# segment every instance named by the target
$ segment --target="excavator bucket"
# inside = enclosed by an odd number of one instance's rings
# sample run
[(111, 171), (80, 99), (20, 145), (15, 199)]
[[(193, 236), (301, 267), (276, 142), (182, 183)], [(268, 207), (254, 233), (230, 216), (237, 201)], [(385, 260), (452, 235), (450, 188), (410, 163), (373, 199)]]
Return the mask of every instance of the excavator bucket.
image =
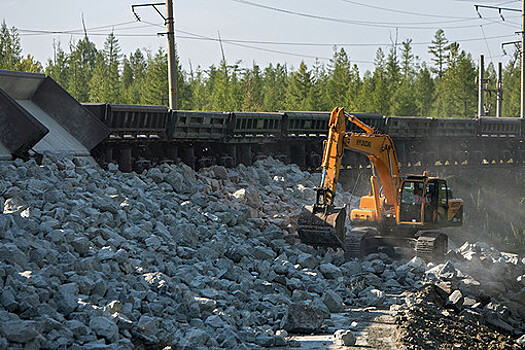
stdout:
[(309, 245), (323, 247), (342, 248), (344, 245), (346, 213), (346, 207), (336, 207), (329, 205), (322, 206), (308, 205), (303, 208), (297, 222), (297, 229), (302, 242)]

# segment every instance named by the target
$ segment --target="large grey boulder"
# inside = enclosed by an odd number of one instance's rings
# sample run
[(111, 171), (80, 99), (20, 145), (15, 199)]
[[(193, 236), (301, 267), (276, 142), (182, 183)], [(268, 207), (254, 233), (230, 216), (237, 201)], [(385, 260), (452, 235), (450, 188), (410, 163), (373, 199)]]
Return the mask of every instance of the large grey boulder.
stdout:
[(344, 311), (343, 299), (334, 291), (330, 289), (328, 289), (323, 295), (322, 299), (324, 304), (325, 304), (329, 311), (333, 313), (338, 313)]
[(342, 275), (341, 269), (334, 265), (330, 263), (326, 263), (319, 266), (319, 269), (325, 278), (330, 279), (336, 279), (343, 276)]
[(55, 296), (55, 300), (57, 304), (57, 308), (59, 312), (63, 313), (64, 315), (68, 315), (75, 310), (78, 306), (78, 295), (79, 289), (77, 283), (70, 283), (59, 286), (58, 291)]
[(0, 332), (2, 336), (11, 341), (24, 344), (29, 342), (39, 335), (39, 333), (37, 330), (37, 324), (35, 321), (19, 320), (14, 320), (10, 321), (4, 321), (0, 322)]
[(322, 325), (324, 318), (323, 311), (303, 303), (294, 303), (289, 306), (285, 317), (281, 323), (281, 328), (292, 333), (309, 333), (316, 332)]
[(117, 325), (113, 322), (107, 318), (102, 316), (96, 316), (92, 318), (89, 323), (89, 326), (94, 333), (98, 336), (102, 337), (112, 343), (117, 342), (119, 338), (119, 334)]
[(337, 330), (334, 334), (334, 341), (335, 345), (340, 346), (351, 346), (355, 345), (356, 341), (356, 337), (355, 336), (352, 332), (351, 330)]
[(372, 287), (368, 287), (362, 291), (358, 294), (360, 304), (364, 306), (377, 306), (382, 304), (385, 298), (385, 294), (382, 290), (376, 289)]

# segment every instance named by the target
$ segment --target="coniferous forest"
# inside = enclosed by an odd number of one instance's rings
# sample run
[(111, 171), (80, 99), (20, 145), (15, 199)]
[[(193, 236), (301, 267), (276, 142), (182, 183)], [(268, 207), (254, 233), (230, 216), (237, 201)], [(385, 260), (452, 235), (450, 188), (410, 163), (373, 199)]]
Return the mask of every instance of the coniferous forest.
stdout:
[[(326, 65), (319, 62), (309, 67), (303, 61), (295, 69), (284, 63), (275, 63), (262, 68), (254, 63), (249, 67), (225, 62), (188, 72), (178, 67), (178, 97), (179, 109), (189, 110), (244, 111), (312, 110), (327, 111), (336, 106), (345, 106), (348, 110), (399, 116), (473, 117), (477, 115), (477, 82), (478, 68), (472, 54), (464, 51), (457, 42), (449, 42), (443, 30), (437, 30), (428, 48), (431, 58), (430, 62), (423, 62), (414, 54), (410, 38), (385, 50), (377, 48), (373, 71), (362, 71), (352, 62), (350, 53), (341, 48), (334, 48), (331, 60)], [(81, 102), (101, 102), (123, 104), (145, 104), (168, 105), (167, 52), (161, 47), (155, 53), (139, 49), (127, 55), (122, 52), (117, 36), (108, 34), (103, 47), (96, 47), (87, 35), (78, 41), (70, 42), (66, 48), (56, 44), (53, 58), (44, 63), (38, 62), (31, 54), (23, 57), (20, 37), (16, 28), (8, 26), (4, 21), (0, 27), (0, 69), (44, 73), (50, 76)], [(518, 116), (520, 107), (520, 53), (516, 49), (514, 55), (504, 68), (503, 77), (504, 102), (502, 116)], [(485, 96), (487, 115), (495, 115), (496, 95)], [(486, 69), (485, 76), (495, 90), (496, 72), (491, 62)]]

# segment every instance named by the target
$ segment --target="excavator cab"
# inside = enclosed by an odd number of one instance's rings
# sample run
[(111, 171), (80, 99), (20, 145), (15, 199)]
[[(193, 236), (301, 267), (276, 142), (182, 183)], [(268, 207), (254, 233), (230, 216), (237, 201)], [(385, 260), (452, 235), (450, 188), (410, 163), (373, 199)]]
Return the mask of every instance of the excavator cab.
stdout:
[(398, 223), (404, 225), (421, 226), (422, 229), (438, 227), (455, 226), (460, 226), (462, 222), (462, 201), (457, 199), (453, 199), (452, 193), (445, 180), (437, 178), (429, 178), (425, 176), (408, 175), (401, 185), (400, 192)]
[(400, 208), (399, 220), (401, 224), (423, 225), (424, 200), (424, 196), (423, 196), (425, 184), (423, 181), (415, 180), (407, 180), (402, 183), (401, 192)]

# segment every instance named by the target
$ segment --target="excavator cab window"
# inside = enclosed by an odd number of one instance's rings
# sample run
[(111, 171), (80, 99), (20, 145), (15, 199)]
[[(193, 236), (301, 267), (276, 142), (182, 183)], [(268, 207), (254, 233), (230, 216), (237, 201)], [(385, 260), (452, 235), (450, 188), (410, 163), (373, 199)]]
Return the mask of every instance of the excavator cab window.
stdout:
[(439, 184), (437, 180), (431, 180), (427, 182), (425, 194), (425, 199), (424, 212), (425, 222), (429, 222), (434, 223), (438, 221), (438, 216), (439, 194), (438, 192)]
[(421, 223), (422, 221), (422, 208), (424, 201), (424, 182), (418, 181), (404, 181), (401, 191), (400, 219), (400, 222)]
[(438, 199), (437, 218), (439, 222), (443, 222), (448, 220), (447, 215), (448, 210), (449, 206), (448, 204), (449, 194), (450, 192), (447, 186), (447, 185), (446, 181), (442, 180), (437, 180), (438, 186)]

